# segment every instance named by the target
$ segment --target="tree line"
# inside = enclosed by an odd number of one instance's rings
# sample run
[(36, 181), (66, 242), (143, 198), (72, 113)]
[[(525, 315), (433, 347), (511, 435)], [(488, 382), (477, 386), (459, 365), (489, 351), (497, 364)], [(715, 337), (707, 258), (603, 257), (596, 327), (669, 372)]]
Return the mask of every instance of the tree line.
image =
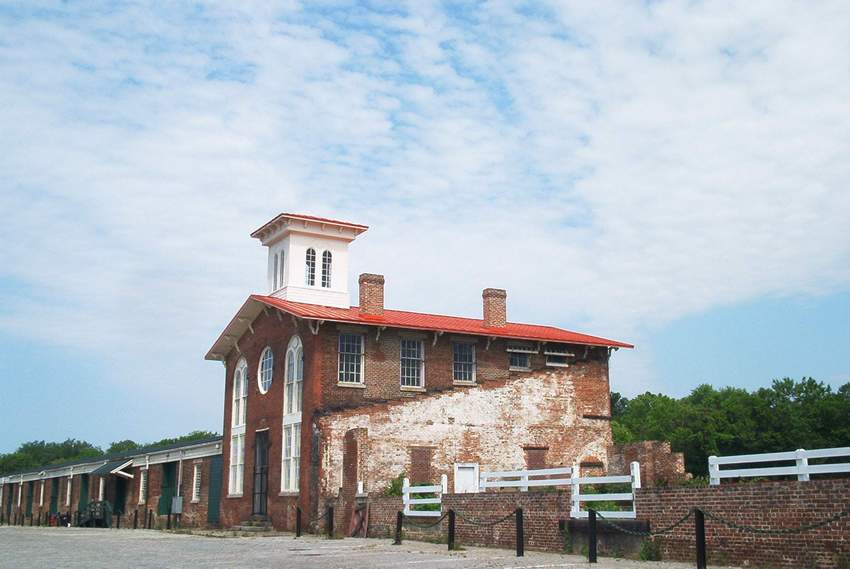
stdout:
[(100, 457), (131, 452), (142, 448), (163, 446), (183, 442), (188, 442), (219, 436), (216, 432), (197, 430), (184, 435), (172, 438), (165, 438), (152, 443), (141, 444), (129, 439), (113, 442), (105, 450), (88, 442), (74, 439), (68, 439), (62, 442), (31, 441), (23, 443), (13, 452), (0, 454), (0, 475), (64, 462), (87, 459), (96, 459)]
[(707, 475), (707, 457), (712, 456), (788, 451), (800, 448), (810, 449), (850, 446), (850, 382), (834, 390), (827, 384), (807, 377), (798, 381), (788, 378), (773, 381), (772, 386), (751, 391), (735, 387), (715, 388), (706, 384), (698, 386), (688, 395), (678, 399), (664, 395), (647, 392), (630, 399), (613, 392), (611, 396), (612, 410), (612, 431), (615, 442), (623, 443), (647, 440), (662, 440), (670, 442), (673, 451), (685, 453), (686, 469), (695, 475)]

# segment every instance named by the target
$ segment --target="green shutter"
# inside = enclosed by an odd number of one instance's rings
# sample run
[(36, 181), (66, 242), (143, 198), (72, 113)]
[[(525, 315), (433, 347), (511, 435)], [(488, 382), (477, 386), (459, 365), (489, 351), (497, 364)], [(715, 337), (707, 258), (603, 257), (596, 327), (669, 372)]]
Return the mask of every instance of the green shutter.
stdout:
[(214, 456), (211, 460), (210, 469), (208, 496), (208, 501), (207, 522), (211, 524), (218, 524), (220, 520), (220, 505), (222, 486), (222, 477), (223, 463), (222, 456)]
[(158, 504), (158, 515), (166, 515), (170, 512), (172, 499), (174, 494), (176, 467), (177, 463), (171, 462), (162, 465), (163, 473), (162, 477), (161, 492)]
[(49, 513), (54, 514), (58, 513), (59, 482), (59, 478), (51, 478), (51, 489), (50, 498)]
[(80, 477), (80, 490), (79, 497), (78, 510), (84, 510), (87, 508), (89, 500), (89, 474), (82, 474)]
[(30, 481), (27, 486), (26, 507), (26, 516), (32, 516), (33, 508), (33, 498), (35, 485), (35, 481)]

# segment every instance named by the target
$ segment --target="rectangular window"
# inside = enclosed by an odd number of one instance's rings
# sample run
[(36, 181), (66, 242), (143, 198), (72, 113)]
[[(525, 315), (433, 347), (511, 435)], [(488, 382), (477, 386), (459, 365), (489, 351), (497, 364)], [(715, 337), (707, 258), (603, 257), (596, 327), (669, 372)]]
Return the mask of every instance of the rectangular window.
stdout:
[(509, 366), (511, 370), (527, 371), (530, 370), (530, 355), (527, 353), (509, 352)]
[(148, 483), (148, 469), (144, 469), (140, 471), (139, 504), (145, 504), (147, 499)]
[(230, 471), (228, 491), (230, 495), (241, 495), (243, 491), (244, 467), (244, 444), (245, 432), (232, 436), (231, 440), (230, 455)]
[(72, 477), (69, 476), (66, 480), (66, 489), (65, 506), (68, 507), (71, 505), (72, 489)]
[(566, 345), (560, 344), (553, 344), (545, 346), (544, 353), (547, 356), (546, 365), (550, 367), (568, 367), (568, 358), (573, 356), (574, 354), (570, 353)]
[(457, 342), (453, 344), (453, 379), (457, 382), (465, 382), (470, 383), (475, 381), (475, 348), (474, 344)]
[(339, 366), (338, 381), (341, 383), (363, 383), (363, 377), (362, 373), (363, 365), (363, 336), (356, 334), (340, 334), (339, 339)]
[(424, 343), (422, 340), (402, 339), (400, 349), (400, 376), (401, 386), (406, 387), (424, 387)]
[(289, 492), (295, 492), (299, 490), (301, 427), (299, 422), (284, 426), (284, 449), (282, 465), (282, 491)]
[(192, 502), (196, 503), (200, 501), (201, 491), (201, 464), (195, 464), (194, 466), (193, 475)]

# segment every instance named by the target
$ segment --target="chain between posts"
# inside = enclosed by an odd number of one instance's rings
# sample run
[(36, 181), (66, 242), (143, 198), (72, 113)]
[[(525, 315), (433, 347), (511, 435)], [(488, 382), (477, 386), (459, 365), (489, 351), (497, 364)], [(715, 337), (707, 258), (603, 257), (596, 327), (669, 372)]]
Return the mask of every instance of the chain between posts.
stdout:
[(507, 520), (512, 518), (517, 514), (513, 511), (503, 517), (496, 520), (488, 522), (484, 522), (468, 517), (461, 512), (456, 511), (456, 515), (461, 519), (473, 525), (481, 527), (489, 527), (494, 526)]
[(656, 531), (640, 531), (627, 529), (607, 518), (598, 512), (595, 513), (605, 524), (614, 528), (623, 533), (643, 537), (650, 537), (667, 533), (680, 526), (694, 514), (694, 509), (690, 509), (687, 513), (672, 524)]
[(425, 529), (437, 526), (448, 516), (448, 512), (444, 513), (436, 522), (429, 524), (422, 524), (408, 520), (406, 515), (403, 524), (418, 528)]
[(785, 528), (773, 529), (755, 528), (727, 520), (707, 510), (702, 510), (705, 516), (729, 528), (744, 532), (766, 535), (785, 535), (797, 533), (801, 533), (822, 527), (839, 520), (850, 515), (850, 506), (843, 510), (821, 521), (808, 524), (794, 528)]

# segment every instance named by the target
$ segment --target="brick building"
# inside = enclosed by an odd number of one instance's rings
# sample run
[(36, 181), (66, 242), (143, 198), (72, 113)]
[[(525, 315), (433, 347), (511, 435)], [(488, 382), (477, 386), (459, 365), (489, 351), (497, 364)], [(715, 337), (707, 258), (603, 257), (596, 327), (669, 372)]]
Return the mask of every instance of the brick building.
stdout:
[(599, 469), (606, 468), (611, 441), (608, 360), (613, 351), (629, 344), (552, 327), (508, 322), (505, 290), (486, 288), (482, 294), (482, 318), (463, 318), (384, 309), (384, 277), (365, 273), (359, 277), (359, 306), (350, 306), (348, 286), (348, 246), (368, 229), (362, 225), (302, 215), (281, 214), (251, 234), (268, 248), (268, 293), (249, 296), (208, 352), (207, 359), (221, 361), (225, 366), (223, 444), (224, 485), (220, 523), (231, 527), (251, 518), (264, 518), (277, 528), (292, 528), (296, 506), (314, 517), (327, 501), (341, 502), (348, 515), (358, 494), (380, 493), (403, 472), (415, 482), (434, 482), (446, 473), (451, 493), (475, 491), (479, 470), (578, 464)]

